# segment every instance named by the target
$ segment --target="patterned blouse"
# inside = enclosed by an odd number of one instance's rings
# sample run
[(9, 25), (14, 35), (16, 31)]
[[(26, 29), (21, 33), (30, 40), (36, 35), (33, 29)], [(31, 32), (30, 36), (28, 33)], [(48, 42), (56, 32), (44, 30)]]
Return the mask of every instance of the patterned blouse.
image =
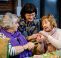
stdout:
[(38, 19), (35, 20), (31, 22), (27, 22), (23, 19), (21, 19), (19, 25), (19, 30), (25, 37), (28, 36), (29, 36), (40, 31), (40, 23)]

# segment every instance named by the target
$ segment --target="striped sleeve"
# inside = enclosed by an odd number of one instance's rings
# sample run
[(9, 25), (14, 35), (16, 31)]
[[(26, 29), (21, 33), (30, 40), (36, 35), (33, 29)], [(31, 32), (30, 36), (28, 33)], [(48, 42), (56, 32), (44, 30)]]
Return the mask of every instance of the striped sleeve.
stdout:
[(16, 48), (12, 47), (11, 43), (9, 43), (9, 54), (10, 56), (14, 56), (15, 54), (15, 49)]

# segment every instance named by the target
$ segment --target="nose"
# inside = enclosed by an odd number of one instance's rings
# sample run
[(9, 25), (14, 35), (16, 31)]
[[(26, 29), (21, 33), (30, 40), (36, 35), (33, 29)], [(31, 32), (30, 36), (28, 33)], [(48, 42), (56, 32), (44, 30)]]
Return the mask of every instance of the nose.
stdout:
[(34, 17), (31, 15), (30, 18), (31, 19)]
[(46, 27), (46, 24), (43, 24), (43, 27)]
[(16, 25), (19, 27), (19, 24)]

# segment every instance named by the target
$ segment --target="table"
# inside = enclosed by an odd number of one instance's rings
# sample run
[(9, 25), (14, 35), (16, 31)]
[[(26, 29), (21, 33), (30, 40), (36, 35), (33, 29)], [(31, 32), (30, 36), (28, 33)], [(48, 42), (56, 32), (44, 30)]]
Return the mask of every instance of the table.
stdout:
[(61, 58), (61, 50), (56, 50), (56, 51), (48, 53), (47, 53), (40, 55), (35, 55), (31, 57), (28, 58)]

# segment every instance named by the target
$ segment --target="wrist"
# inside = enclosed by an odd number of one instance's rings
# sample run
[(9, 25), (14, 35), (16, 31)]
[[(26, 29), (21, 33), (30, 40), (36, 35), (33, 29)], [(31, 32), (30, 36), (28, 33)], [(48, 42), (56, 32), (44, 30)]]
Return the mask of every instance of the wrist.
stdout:
[(28, 49), (28, 45), (26, 44), (24, 45), (23, 46), (24, 51), (25, 50)]
[(29, 40), (32, 40), (33, 36), (29, 36)]
[(32, 38), (32, 36), (27, 36), (27, 40), (31, 40)]

